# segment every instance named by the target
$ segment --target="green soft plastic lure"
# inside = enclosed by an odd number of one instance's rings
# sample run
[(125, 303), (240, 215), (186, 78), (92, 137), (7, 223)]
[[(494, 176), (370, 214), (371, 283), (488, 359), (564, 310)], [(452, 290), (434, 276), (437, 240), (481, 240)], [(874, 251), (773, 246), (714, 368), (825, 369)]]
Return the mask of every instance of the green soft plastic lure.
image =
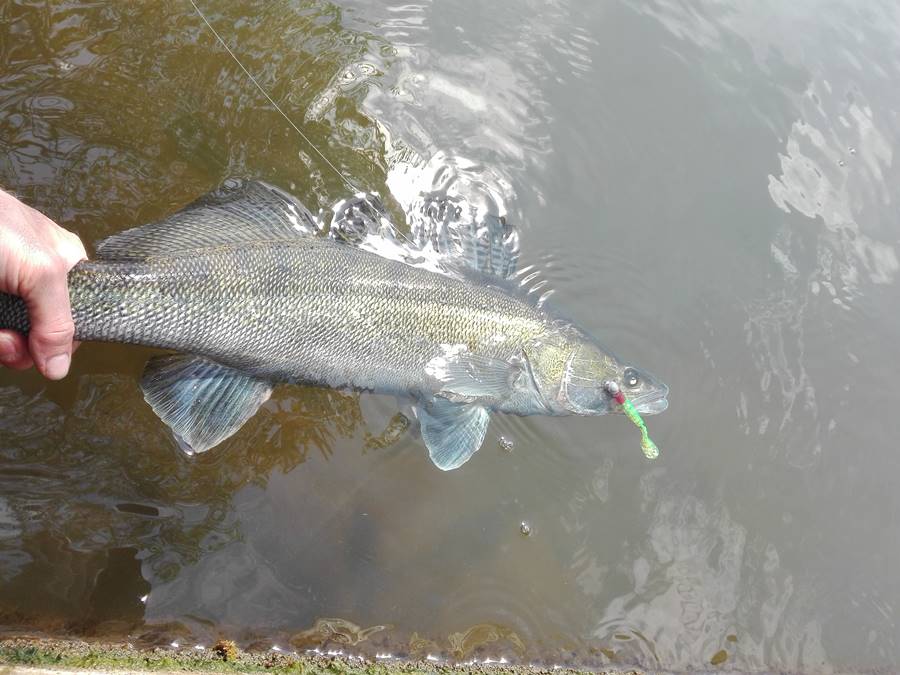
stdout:
[(629, 401), (615, 382), (607, 381), (604, 386), (607, 391), (619, 405), (621, 405), (624, 413), (641, 432), (641, 448), (646, 458), (651, 460), (655, 459), (659, 456), (659, 452), (658, 448), (650, 438), (645, 424), (639, 413), (630, 400)]

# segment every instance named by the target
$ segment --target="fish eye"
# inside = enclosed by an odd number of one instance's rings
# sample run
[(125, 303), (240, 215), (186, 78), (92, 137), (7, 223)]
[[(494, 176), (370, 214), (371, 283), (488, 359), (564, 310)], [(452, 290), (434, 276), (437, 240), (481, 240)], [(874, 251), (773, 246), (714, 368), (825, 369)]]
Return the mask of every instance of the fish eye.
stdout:
[(630, 388), (634, 388), (638, 386), (640, 382), (640, 378), (636, 370), (632, 368), (626, 368), (623, 373), (623, 382), (625, 386)]

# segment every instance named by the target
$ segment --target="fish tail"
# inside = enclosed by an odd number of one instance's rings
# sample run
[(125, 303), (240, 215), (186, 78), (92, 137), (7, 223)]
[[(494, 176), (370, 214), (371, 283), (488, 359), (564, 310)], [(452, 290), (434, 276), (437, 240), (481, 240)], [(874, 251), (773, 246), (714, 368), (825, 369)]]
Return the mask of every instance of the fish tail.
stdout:
[(30, 324), (25, 303), (21, 298), (4, 293), (0, 293), (0, 329), (11, 329), (27, 335), (30, 328)]

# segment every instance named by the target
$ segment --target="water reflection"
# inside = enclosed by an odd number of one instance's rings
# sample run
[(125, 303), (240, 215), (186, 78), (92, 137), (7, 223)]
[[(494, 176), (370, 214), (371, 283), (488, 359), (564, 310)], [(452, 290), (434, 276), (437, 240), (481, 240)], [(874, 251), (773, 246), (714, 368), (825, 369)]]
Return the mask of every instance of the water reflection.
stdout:
[[(182, 568), (242, 537), (232, 506), (235, 495), (248, 486), (264, 488), (273, 472), (290, 472), (306, 461), (311, 451), (326, 460), (333, 455), (336, 439), (353, 435), (362, 421), (358, 398), (321, 388), (277, 393), (245, 430), (214, 456), (200, 461), (182, 459), (174, 441), (143, 402), (133, 379), (116, 375), (83, 375), (78, 379), (74, 402), (65, 409), (40, 395), (29, 398), (15, 387), (4, 387), (0, 407), (4, 413), (0, 444), (3, 465), (0, 472), (4, 497), (3, 575), (7, 580), (28, 578), (38, 566), (44, 579), (45, 602), (58, 611), (82, 613), (68, 581), (79, 579), (75, 569), (50, 562), (64, 550), (68, 558), (101, 553), (111, 548), (136, 547), (145, 574), (160, 582), (177, 577)], [(48, 542), (59, 553), (34, 557), (32, 535)], [(19, 593), (17, 584), (5, 587), (7, 603)]]
[[(89, 8), (63, 4), (40, 8), (14, 2), (4, 9), (9, 39), (2, 55), (3, 106), (0, 117), (4, 183), (77, 230), (82, 226), (94, 241), (127, 225), (149, 221), (175, 209), (230, 175), (280, 176), (282, 182), (294, 180), (295, 193), (312, 206), (335, 199), (343, 190), (342, 180), (320, 164), (306, 145), (247, 81), (245, 76), (220, 49), (200, 19), (181, 2), (165, 2), (146, 7)], [(212, 22), (227, 21), (237, 54), (276, 100), (290, 99), (295, 108), (307, 108), (336, 72), (342, 72), (371, 49), (379, 50), (380, 37), (348, 34), (341, 25), (341, 9), (328, 4), (289, 6), (230, 3), (225, 14), (210, 10)], [(377, 188), (383, 180), (372, 150), (377, 147), (372, 121), (360, 117), (352, 105), (334, 111), (327, 125), (308, 125), (307, 134), (316, 145), (330, 148), (331, 160), (366, 186)], [(135, 114), (122, 114), (124, 101)], [(280, 148), (277, 152), (261, 152), (261, 148)], [(341, 100), (353, 94), (344, 90)]]
[(291, 644), (300, 649), (305, 649), (321, 647), (328, 648), (331, 642), (341, 645), (354, 646), (366, 641), (375, 634), (383, 631), (390, 627), (380, 625), (363, 628), (349, 621), (342, 619), (325, 619), (318, 619), (313, 627), (298, 633), (291, 638)]
[[(607, 603), (593, 633), (616, 660), (659, 665), (678, 663), (680, 668), (699, 669), (724, 658), (736, 659), (744, 668), (816, 668), (826, 661), (820, 622), (807, 619), (811, 590), (798, 588), (792, 573), (781, 567), (778, 549), (753, 535), (731, 517), (727, 506), (720, 500), (708, 502), (692, 497), (684, 498), (667, 489), (665, 471), (648, 474), (642, 482), (643, 497), (650, 512), (646, 539), (628, 546), (627, 565), (608, 566), (592, 560), (587, 569), (593, 569), (596, 589), (613, 581), (609, 576), (626, 575), (628, 591)], [(575, 561), (584, 570), (584, 562)]]

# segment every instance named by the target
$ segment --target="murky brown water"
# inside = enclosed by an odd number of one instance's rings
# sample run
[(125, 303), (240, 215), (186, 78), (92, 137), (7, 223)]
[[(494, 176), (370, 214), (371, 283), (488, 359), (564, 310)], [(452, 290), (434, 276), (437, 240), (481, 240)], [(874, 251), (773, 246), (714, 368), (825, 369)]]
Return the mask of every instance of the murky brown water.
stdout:
[[(396, 216), (418, 217), (418, 194), (443, 185), (476, 214), (503, 213), (521, 229), (524, 262), (538, 264), (557, 291), (554, 302), (618, 353), (661, 375), (672, 388), (669, 411), (648, 421), (663, 454), (654, 464), (642, 459), (635, 430), (623, 419), (495, 418), (488, 436), (513, 439), (512, 453), (489, 441), (470, 463), (448, 475), (433, 468), (414, 432), (373, 444), (399, 406), (391, 399), (285, 386), (237, 436), (203, 457), (185, 458), (142, 399), (136, 383), (149, 349), (84, 344), (66, 381), (50, 385), (32, 373), (0, 372), (0, 619), (5, 627), (130, 635), (136, 640), (207, 643), (220, 634), (300, 649), (322, 641), (385, 652), (624, 663), (653, 667), (823, 670), (898, 666), (900, 455), (897, 451), (900, 306), (897, 203), (900, 180), (892, 158), (900, 137), (900, 12), (892, 2), (712, 2), (469, 1), (392, 5), (361, 0), (332, 4), (287, 1), (201, 3), (246, 65), (307, 134), (357, 185), (382, 192)], [(149, 3), (11, 2), (0, 3), (0, 182), (93, 244), (109, 234), (166, 215), (232, 175), (260, 178), (290, 189), (314, 210), (347, 196), (348, 189), (270, 107), (224, 53), (186, 1)]]

